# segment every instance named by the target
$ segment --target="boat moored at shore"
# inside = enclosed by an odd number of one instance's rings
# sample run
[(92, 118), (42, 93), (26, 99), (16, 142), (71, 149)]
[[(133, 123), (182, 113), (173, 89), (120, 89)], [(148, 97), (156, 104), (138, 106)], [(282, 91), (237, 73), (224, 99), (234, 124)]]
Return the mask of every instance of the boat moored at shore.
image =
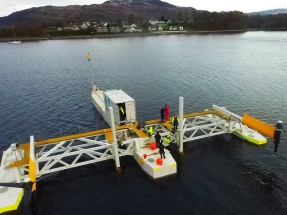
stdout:
[(20, 41), (8, 41), (9, 44), (20, 44), (22, 42)]

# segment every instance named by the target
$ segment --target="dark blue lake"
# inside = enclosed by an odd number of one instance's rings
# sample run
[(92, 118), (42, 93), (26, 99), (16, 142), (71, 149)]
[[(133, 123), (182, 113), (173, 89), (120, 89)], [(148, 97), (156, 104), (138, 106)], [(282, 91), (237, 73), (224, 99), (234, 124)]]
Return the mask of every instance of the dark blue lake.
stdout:
[[(171, 105), (171, 115), (178, 114), (178, 97), (183, 95), (185, 104), (184, 113), (203, 111), (211, 108), (213, 104), (222, 106), (239, 115), (246, 113), (273, 125), (279, 120), (285, 121), (287, 110), (286, 88), (287, 74), (287, 32), (248, 32), (239, 34), (179, 35), (145, 37), (40, 41), (17, 44), (0, 43), (0, 151), (6, 150), (11, 143), (18, 142), (23, 143), (29, 141), (29, 136), (34, 135), (36, 140), (103, 128), (108, 126), (93, 106), (91, 100), (91, 82), (97, 83), (101, 89), (122, 89), (136, 100), (137, 116), (139, 122), (159, 117), (159, 109), (167, 103)], [(287, 143), (287, 136), (285, 131), (277, 153), (273, 152), (273, 143), (270, 138), (265, 146), (258, 147), (231, 135), (221, 135), (184, 144), (185, 157), (173, 152), (178, 165), (178, 172), (175, 176), (154, 181), (145, 174), (132, 157), (121, 157), (122, 173), (116, 173), (113, 160), (63, 171), (38, 184), (38, 211), (39, 215), (114, 214), (216, 214), (224, 215), (237, 214), (287, 214)], [(28, 206), (12, 214), (30, 214)], [(88, 51), (92, 57), (91, 61), (87, 61)]]

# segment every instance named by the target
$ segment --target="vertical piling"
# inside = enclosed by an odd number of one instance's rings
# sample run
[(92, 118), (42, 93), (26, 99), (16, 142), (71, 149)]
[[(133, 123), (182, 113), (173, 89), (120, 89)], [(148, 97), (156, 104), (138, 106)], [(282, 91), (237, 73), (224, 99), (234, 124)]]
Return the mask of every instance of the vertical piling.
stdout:
[(279, 144), (280, 144), (280, 141), (281, 131), (283, 131), (283, 127), (282, 122), (280, 119), (275, 126), (276, 128), (276, 130), (274, 132), (274, 152), (277, 152)]
[(30, 149), (29, 166), (29, 177), (32, 182), (34, 182), (32, 186), (32, 190), (35, 191), (36, 189), (36, 166), (35, 151), (35, 147), (34, 136), (30, 136)]
[(114, 108), (110, 107), (109, 108), (111, 123), (113, 138), (113, 148), (115, 160), (117, 170), (118, 169), (120, 169), (120, 164), (118, 152), (117, 141), (116, 132), (115, 125), (114, 116), (113, 109)]
[(183, 97), (179, 97), (179, 152), (182, 153), (183, 153), (183, 105), (184, 101)]

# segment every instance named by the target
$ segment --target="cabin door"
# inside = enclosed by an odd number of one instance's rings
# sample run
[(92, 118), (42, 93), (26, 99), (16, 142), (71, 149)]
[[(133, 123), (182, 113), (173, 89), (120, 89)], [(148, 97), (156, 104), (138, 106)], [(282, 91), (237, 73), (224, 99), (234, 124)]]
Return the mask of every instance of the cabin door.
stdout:
[(113, 109), (114, 113), (114, 117), (115, 123), (116, 125), (120, 125), (121, 124), (120, 121), (119, 107), (116, 105), (114, 105)]
[(131, 123), (136, 122), (135, 111), (135, 103), (133, 102), (128, 102), (125, 104), (126, 108), (126, 117), (127, 123)]

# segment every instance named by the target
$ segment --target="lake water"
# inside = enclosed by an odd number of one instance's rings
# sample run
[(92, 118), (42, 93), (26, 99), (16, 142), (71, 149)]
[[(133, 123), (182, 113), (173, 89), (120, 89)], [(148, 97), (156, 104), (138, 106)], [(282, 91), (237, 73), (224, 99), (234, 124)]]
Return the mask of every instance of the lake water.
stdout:
[[(28, 142), (30, 135), (34, 135), (36, 140), (87, 131), (108, 127), (91, 103), (91, 82), (97, 83), (103, 89), (122, 89), (137, 101), (137, 114), (139, 122), (159, 117), (159, 109), (167, 102), (171, 107), (171, 115), (178, 113), (178, 97), (183, 95), (185, 104), (185, 113), (211, 109), (213, 103), (222, 106), (239, 115), (246, 113), (271, 124), (286, 118), (287, 106), (286, 91), (287, 69), (287, 32), (248, 32), (237, 34), (178, 35), (146, 37), (68, 40), (26, 42), (16, 45), (0, 42), (0, 151), (6, 150), (12, 142)], [(122, 157), (120, 161), (122, 170), (120, 174), (114, 170), (114, 164), (112, 160), (60, 172), (49, 179), (38, 184), (38, 211), (40, 215), (81, 214), (236, 214), (287, 214), (287, 170), (286, 159), (287, 155), (286, 134), (284, 132), (278, 153), (273, 153), (273, 141), (269, 139), (267, 145), (258, 147), (231, 135), (223, 135), (184, 144), (185, 157), (173, 152), (178, 165), (178, 172), (175, 176), (153, 181), (144, 173), (132, 157)], [(29, 214), (29, 208), (23, 207), (19, 211), (10, 214)], [(86, 61), (88, 51), (92, 57), (91, 61)]]

